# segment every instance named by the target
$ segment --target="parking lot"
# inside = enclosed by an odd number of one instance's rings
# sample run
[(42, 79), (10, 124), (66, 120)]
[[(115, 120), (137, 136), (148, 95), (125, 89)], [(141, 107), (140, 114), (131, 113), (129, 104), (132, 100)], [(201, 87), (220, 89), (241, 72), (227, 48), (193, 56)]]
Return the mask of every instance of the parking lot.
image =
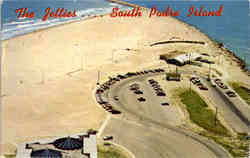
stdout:
[[(113, 93), (117, 95), (113, 96), (114, 101), (124, 103), (119, 106), (124, 106), (121, 108), (124, 108), (134, 113), (137, 115), (149, 118), (155, 121), (162, 123), (166, 123), (174, 125), (178, 125), (181, 124), (181, 118), (179, 114), (178, 107), (174, 106), (173, 107), (169, 101), (168, 94), (163, 90), (159, 84), (155, 88), (149, 83), (150, 77), (142, 80), (137, 80), (136, 82), (132, 81), (125, 85), (116, 89), (114, 90), (117, 91)], [(163, 96), (162, 93), (166, 93)], [(119, 100), (116, 99), (118, 96)]]

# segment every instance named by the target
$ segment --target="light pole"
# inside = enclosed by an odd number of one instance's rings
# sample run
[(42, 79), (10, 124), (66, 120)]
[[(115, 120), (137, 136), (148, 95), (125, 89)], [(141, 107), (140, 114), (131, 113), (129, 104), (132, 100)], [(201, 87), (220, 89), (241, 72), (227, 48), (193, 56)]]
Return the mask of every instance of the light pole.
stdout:
[(97, 85), (99, 85), (100, 79), (100, 71), (98, 69), (98, 74)]
[(79, 47), (77, 46), (79, 46), (77, 42), (75, 45), (77, 52), (78, 53), (82, 54), (81, 55), (81, 60), (80, 71), (83, 71), (83, 55), (80, 51)]
[(216, 127), (217, 116), (218, 112), (218, 107), (216, 107), (215, 120), (214, 121)]
[(209, 63), (209, 70), (208, 79), (210, 82), (211, 69), (211, 63)]

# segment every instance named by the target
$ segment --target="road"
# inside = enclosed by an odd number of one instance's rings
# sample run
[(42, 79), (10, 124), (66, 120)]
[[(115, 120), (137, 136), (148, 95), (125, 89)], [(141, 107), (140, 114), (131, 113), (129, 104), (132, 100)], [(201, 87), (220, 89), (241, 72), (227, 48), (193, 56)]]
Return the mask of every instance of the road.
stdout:
[(193, 75), (194, 74), (202, 79), (202, 82), (210, 89), (206, 92), (207, 97), (211, 99), (215, 106), (218, 108), (219, 112), (223, 114), (223, 117), (228, 124), (234, 129), (238, 132), (244, 132), (248, 133), (249, 131), (249, 125), (250, 117), (249, 112), (250, 114), (250, 109), (242, 99), (238, 97), (234, 98), (230, 98), (226, 97), (223, 90), (222, 90), (217, 86), (216, 88), (211, 86), (211, 84), (207, 81), (205, 77), (200, 74), (194, 73), (190, 71), (180, 71), (180, 73)]
[[(234, 106), (229, 104), (231, 104), (226, 97), (222, 96), (222, 94), (220, 94), (216, 88), (210, 86), (207, 96), (213, 100), (215, 106), (218, 107), (219, 112), (223, 114), (223, 117), (228, 124), (237, 131), (240, 132), (244, 132), (248, 133), (249, 129), (248, 127), (248, 123), (244, 122), (244, 121), (234, 109), (229, 107), (231, 107)], [(210, 84), (205, 80), (203, 80), (206, 85), (209, 86)]]
[[(123, 112), (123, 118), (112, 118), (104, 131), (102, 135), (113, 135), (115, 143), (122, 145), (132, 152), (138, 158), (204, 158), (229, 158), (230, 156), (222, 147), (209, 140), (194, 133), (172, 125), (171, 122), (175, 120), (178, 124), (178, 118), (174, 119), (175, 112), (170, 110), (162, 110), (161, 108), (159, 99), (155, 98), (152, 90), (146, 84), (145, 79), (151, 75), (146, 75), (142, 77), (136, 77), (124, 80), (119, 83), (112, 86), (109, 93), (110, 98), (110, 102)], [(139, 83), (145, 94), (143, 94), (147, 100), (145, 103), (141, 103), (136, 100), (136, 97), (133, 98), (128, 89), (129, 85), (136, 82)], [(116, 101), (112, 99), (114, 95), (118, 95), (120, 101)], [(171, 117), (167, 116), (171, 114)], [(162, 101), (166, 99), (165, 97)]]

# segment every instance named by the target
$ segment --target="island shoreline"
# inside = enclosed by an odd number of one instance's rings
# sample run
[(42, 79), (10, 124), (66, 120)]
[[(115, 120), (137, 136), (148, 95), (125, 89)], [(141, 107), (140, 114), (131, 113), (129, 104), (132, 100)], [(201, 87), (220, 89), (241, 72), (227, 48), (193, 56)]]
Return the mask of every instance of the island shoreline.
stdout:
[[(201, 31), (201, 30), (194, 26), (186, 23), (183, 21), (177, 18), (171, 16), (171, 18), (174, 18), (180, 22), (186, 25), (188, 25), (195, 28), (197, 30), (202, 34), (204, 35), (212, 41), (215, 43), (213, 44), (219, 48), (221, 48), (222, 51), (229, 54), (230, 55), (231, 55), (233, 61), (234, 59), (237, 61), (235, 61), (241, 69), (244, 72), (248, 75), (250, 75), (250, 70), (248, 70), (246, 66), (246, 62), (240, 57), (235, 53), (229, 49), (224, 47), (224, 46), (223, 42), (217, 41), (215, 40), (211, 37), (210, 37), (205, 33)], [(115, 3), (127, 6), (137, 8), (135, 7), (139, 7), (144, 9), (148, 9), (150, 8), (146, 8), (135, 4), (133, 4), (119, 0), (105, 0), (108, 1), (112, 3)]]

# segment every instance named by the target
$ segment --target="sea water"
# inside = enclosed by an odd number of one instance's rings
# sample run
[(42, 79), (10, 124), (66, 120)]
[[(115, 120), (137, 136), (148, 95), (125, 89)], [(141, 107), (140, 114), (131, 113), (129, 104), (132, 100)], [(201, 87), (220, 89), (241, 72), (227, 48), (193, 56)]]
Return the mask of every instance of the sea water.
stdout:
[[(120, 4), (110, 3), (105, 0), (4, 0), (2, 6), (1, 20), (2, 24), (1, 36), (2, 40), (9, 39), (16, 36), (21, 35), (41, 29), (50, 27), (56, 25), (73, 21), (86, 18), (90, 15), (91, 16), (106, 14), (111, 12), (114, 7), (118, 7), (122, 9), (128, 9), (129, 7), (118, 5)], [(65, 8), (63, 9), (74, 12), (74, 9), (77, 13), (77, 17), (67, 18), (52, 18), (45, 21), (41, 21), (45, 14), (45, 10), (48, 8), (51, 8), (51, 10), (55, 10), (58, 8)], [(18, 15), (15, 11), (20, 8), (27, 8), (31, 13), (31, 11), (35, 13), (35, 18), (22, 18), (18, 19), (17, 16)]]
[[(233, 51), (235, 54), (246, 62), (248, 70), (250, 70), (250, 45), (249, 41), (250, 37), (250, 27), (249, 22), (250, 18), (249, 11), (249, 1), (243, 0), (231, 0), (217, 1), (207, 0), (193, 1), (187, 0), (183, 1), (175, 0), (171, 1), (167, 0), (125, 0), (125, 1), (146, 7), (150, 8), (155, 7), (160, 11), (164, 11), (170, 6), (174, 10), (178, 10), (180, 14), (176, 18), (194, 26), (200, 30), (208, 35), (212, 39), (223, 43), (225, 47)], [(193, 6), (198, 9), (202, 6), (206, 9), (211, 10), (218, 9), (223, 4), (223, 12), (222, 16), (201, 17), (197, 16), (192, 16), (188, 17), (188, 11), (191, 6)]]

